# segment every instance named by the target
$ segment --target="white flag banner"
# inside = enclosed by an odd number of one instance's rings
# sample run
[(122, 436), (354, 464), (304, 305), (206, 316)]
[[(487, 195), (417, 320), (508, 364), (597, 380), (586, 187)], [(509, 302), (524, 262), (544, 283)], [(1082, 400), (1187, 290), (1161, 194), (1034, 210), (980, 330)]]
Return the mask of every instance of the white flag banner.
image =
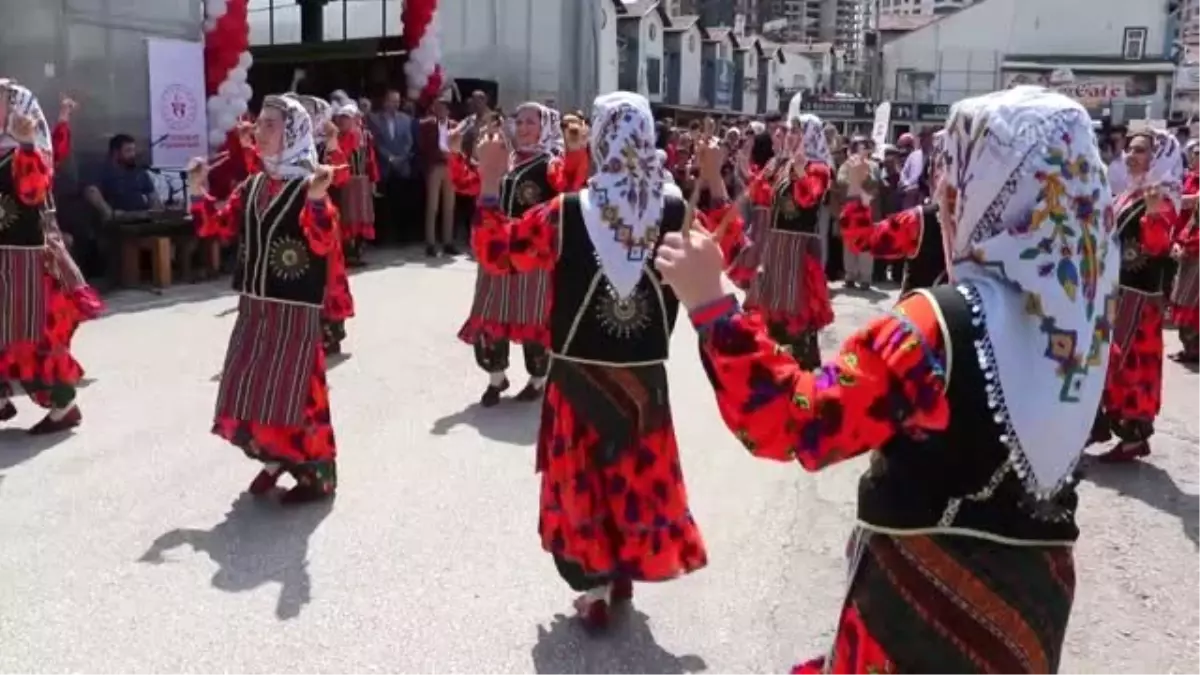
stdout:
[(203, 53), (203, 43), (157, 38), (147, 38), (147, 47), (149, 74), (150, 137), (151, 165), (158, 168), (183, 168), (191, 158), (206, 155), (208, 135)]

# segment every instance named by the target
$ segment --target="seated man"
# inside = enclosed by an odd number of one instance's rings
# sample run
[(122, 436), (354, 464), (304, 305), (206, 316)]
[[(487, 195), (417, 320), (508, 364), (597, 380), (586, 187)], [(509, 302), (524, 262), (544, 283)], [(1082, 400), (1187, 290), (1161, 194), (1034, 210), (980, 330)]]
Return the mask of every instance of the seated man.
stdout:
[(84, 189), (84, 197), (101, 215), (104, 221), (110, 220), (117, 214), (129, 212), (141, 212), (162, 209), (161, 201), (148, 169), (137, 164), (137, 146), (134, 138), (126, 134), (117, 134), (110, 140), (108, 161), (102, 166), (96, 180)]

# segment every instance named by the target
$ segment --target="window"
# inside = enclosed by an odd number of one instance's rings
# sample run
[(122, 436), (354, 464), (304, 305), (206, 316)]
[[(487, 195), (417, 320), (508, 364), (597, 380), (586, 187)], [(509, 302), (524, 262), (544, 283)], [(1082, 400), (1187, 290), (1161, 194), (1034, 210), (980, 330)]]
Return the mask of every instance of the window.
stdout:
[(648, 35), (650, 43), (651, 42), (655, 41), (657, 36), (657, 27), (655, 23), (650, 23), (649, 28)]
[(695, 34), (693, 34), (688, 36), (688, 49), (689, 53), (694, 53), (696, 49), (697, 39)]
[(1124, 33), (1122, 55), (1125, 60), (1139, 60), (1144, 57), (1146, 44), (1147, 29), (1143, 27), (1126, 27)]

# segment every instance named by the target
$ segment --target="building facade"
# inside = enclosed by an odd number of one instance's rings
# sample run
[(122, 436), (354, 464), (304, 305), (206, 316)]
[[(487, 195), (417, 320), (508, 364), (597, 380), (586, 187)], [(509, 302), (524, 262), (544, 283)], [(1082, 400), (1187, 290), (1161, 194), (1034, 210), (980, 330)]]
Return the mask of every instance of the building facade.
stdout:
[(879, 13), (884, 16), (941, 16), (954, 13), (971, 5), (977, 0), (872, 0), (878, 3)]
[(1122, 0), (1089, 0), (1088, 11), (1080, 11), (1078, 0), (986, 0), (895, 38), (882, 48), (884, 98), (895, 101), (950, 104), (965, 97), (1023, 83), (1037, 83), (1056, 88), (1084, 104), (1097, 117), (1110, 117), (1115, 121), (1167, 114), (1174, 65), (1161, 48), (1167, 24), (1166, 7)]

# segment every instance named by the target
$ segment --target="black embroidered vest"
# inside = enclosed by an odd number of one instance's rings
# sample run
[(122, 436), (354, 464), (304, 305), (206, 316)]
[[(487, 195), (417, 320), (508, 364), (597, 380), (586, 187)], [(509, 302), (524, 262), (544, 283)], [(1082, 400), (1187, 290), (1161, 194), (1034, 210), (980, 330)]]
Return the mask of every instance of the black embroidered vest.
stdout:
[(642, 365), (666, 361), (669, 351), (669, 343), (678, 311), (678, 300), (670, 288), (663, 285), (659, 274), (653, 265), (654, 252), (663, 233), (680, 231), (686, 206), (680, 198), (667, 197), (664, 204), (661, 227), (653, 247), (644, 253), (643, 274), (633, 293), (627, 299), (618, 299), (604, 274), (583, 219), (578, 192), (563, 197), (559, 228), (559, 258), (554, 271), (551, 323), (552, 350), (556, 358), (609, 365)]
[(269, 179), (260, 172), (249, 179), (243, 196), (244, 210), (240, 224), (238, 257), (232, 284), (234, 290), (245, 295), (315, 306), (322, 306), (326, 287), (327, 261), (313, 251), (301, 226), (300, 217), (306, 205), (307, 185), (304, 179), (286, 180), (280, 191), (260, 208), (260, 191), (266, 190)]
[(790, 232), (815, 235), (819, 232), (818, 221), (821, 207), (820, 203), (808, 208), (802, 208), (793, 198), (793, 183), (794, 179), (789, 168), (785, 167), (787, 173), (781, 178), (777, 178), (774, 184), (774, 197), (772, 201), (770, 220), (772, 229)]
[(1069, 542), (1079, 538), (1074, 516), (1078, 500), (1073, 485), (1064, 486), (1052, 501), (1035, 502), (1026, 490), (1006, 447), (1000, 440), (1002, 432), (987, 401), (988, 384), (974, 343), (982, 338), (982, 320), (957, 286), (941, 285), (926, 291), (939, 309), (950, 353), (946, 396), (950, 406), (949, 428), (920, 438), (898, 435), (872, 454), (870, 466), (859, 482), (858, 519), (870, 528), (899, 533), (951, 528), (976, 531), (1014, 540), (1044, 542)]
[(550, 186), (548, 173), (551, 156), (543, 154), (513, 168), (503, 176), (500, 188), (500, 208), (510, 219), (522, 216), (527, 210), (556, 196), (557, 192)]
[(16, 182), (13, 173), (13, 164), (16, 152), (15, 148), (0, 159), (0, 248), (42, 248), (46, 242), (43, 226), (43, 217), (48, 204), (33, 207), (27, 206), (19, 199)]
[(921, 205), (921, 232), (917, 252), (905, 261), (901, 289), (901, 297), (914, 290), (931, 288), (936, 284), (945, 280), (946, 268), (943, 241), (937, 214), (939, 209), (933, 204)]
[(1147, 206), (1144, 198), (1136, 197), (1117, 205), (1120, 210), (1116, 214), (1117, 224), (1122, 253), (1122, 260), (1119, 281), (1121, 286), (1152, 294), (1162, 293), (1170, 261), (1165, 256), (1149, 256), (1141, 246), (1142, 219), (1146, 214)]

